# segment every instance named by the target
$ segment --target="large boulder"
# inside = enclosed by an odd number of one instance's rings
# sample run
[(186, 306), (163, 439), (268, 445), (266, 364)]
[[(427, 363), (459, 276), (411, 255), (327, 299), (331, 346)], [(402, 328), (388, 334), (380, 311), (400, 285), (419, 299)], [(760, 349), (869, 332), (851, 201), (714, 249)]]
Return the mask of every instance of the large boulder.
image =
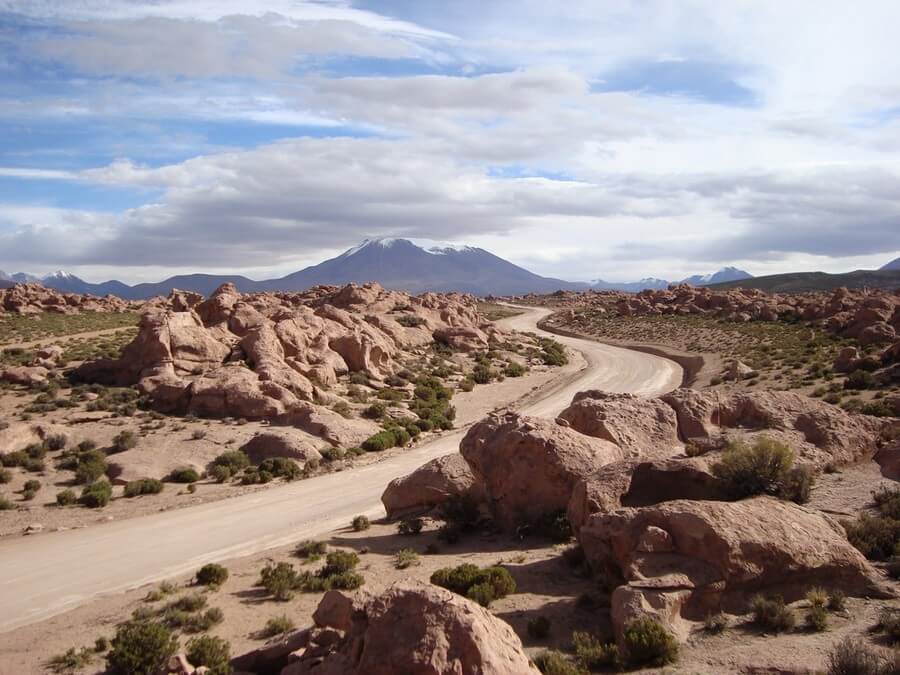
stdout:
[(309, 441), (288, 430), (271, 430), (258, 433), (240, 448), (250, 459), (254, 463), (258, 463), (266, 459), (281, 457), (292, 459), (302, 463), (312, 460), (321, 460), (321, 454)]
[(412, 512), (429, 510), (440, 505), (453, 498), (469, 498), (476, 502), (484, 501), (484, 487), (476, 478), (470, 466), (460, 454), (454, 453), (429, 461), (410, 474), (393, 480), (388, 485), (381, 498), (388, 517), (392, 518)]
[(612, 599), (612, 618), (619, 637), (625, 625), (643, 613), (663, 621), (675, 634), (684, 637), (687, 633), (686, 621), (701, 621), (711, 612), (745, 613), (754, 594), (781, 594), (788, 603), (800, 599), (812, 586), (840, 590), (851, 596), (888, 597), (895, 595), (860, 553), (848, 541), (841, 525), (823, 513), (770, 497), (760, 497), (734, 502), (676, 500), (642, 508), (623, 508), (613, 512), (593, 514), (578, 535), (591, 568), (621, 582)]
[(674, 410), (661, 400), (643, 398), (628, 394), (616, 394), (593, 390), (576, 393), (571, 405), (558, 416), (573, 429), (581, 433), (606, 440), (619, 446), (627, 458), (665, 458), (680, 453), (683, 449), (678, 437), (678, 421)]
[(367, 597), (361, 602), (338, 602), (330, 592), (323, 599), (330, 609), (315, 614), (318, 629), (311, 634), (312, 641), (296, 662), (285, 667), (280, 675), (507, 675), (537, 675), (538, 671), (524, 652), (520, 641), (509, 625), (472, 601), (437, 586), (420, 582), (408, 581), (394, 584), (378, 597)]
[(482, 482), (487, 493), (487, 503), (498, 525), (506, 529), (533, 522), (549, 514), (566, 510), (573, 489), (578, 480), (589, 475), (601, 466), (625, 458), (622, 449), (608, 441), (583, 435), (568, 427), (548, 420), (523, 416), (517, 413), (509, 412), (491, 415), (470, 428), (460, 444), (461, 454), (472, 468), (476, 478)]

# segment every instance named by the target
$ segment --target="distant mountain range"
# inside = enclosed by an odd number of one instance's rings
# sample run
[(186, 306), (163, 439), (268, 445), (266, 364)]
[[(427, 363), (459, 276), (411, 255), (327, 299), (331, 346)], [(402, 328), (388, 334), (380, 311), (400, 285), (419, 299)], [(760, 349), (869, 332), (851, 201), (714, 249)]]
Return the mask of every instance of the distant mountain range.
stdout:
[(231, 282), (242, 292), (279, 291), (300, 291), (319, 284), (342, 284), (375, 281), (388, 288), (405, 290), (412, 293), (457, 291), (479, 295), (514, 295), (532, 293), (550, 293), (560, 290), (586, 290), (590, 285), (540, 276), (507, 261), (481, 248), (448, 246), (425, 249), (406, 239), (384, 238), (366, 240), (336, 257), (281, 278), (257, 281), (241, 276), (195, 274), (175, 276), (158, 283), (144, 283), (130, 286), (116, 280), (97, 284), (86, 282), (71, 274), (59, 272), (40, 278), (22, 274), (8, 275), (0, 272), (0, 279), (8, 281), (34, 281), (64, 292), (100, 295), (112, 294), (127, 299), (144, 299), (167, 294), (174, 288), (208, 295), (223, 283)]
[(880, 268), (881, 271), (892, 270), (900, 270), (900, 258), (897, 258), (886, 264)]
[(636, 282), (608, 282), (601, 280), (597, 280), (592, 283), (592, 288), (599, 290), (619, 290), (629, 292), (638, 292), (645, 289), (660, 290), (665, 289), (672, 283), (684, 283), (696, 286), (708, 286), (714, 284), (754, 278), (749, 273), (734, 267), (725, 267), (716, 272), (705, 275), (694, 275), (676, 282), (655, 278), (646, 278)]
[(888, 268), (884, 267), (879, 270), (858, 270), (846, 273), (832, 274), (816, 272), (791, 273), (763, 276), (745, 280), (715, 284), (712, 288), (717, 289), (740, 288), (754, 288), (773, 293), (791, 293), (815, 291), (829, 291), (840, 287), (855, 288), (872, 288), (893, 289), (900, 288), (900, 267)]

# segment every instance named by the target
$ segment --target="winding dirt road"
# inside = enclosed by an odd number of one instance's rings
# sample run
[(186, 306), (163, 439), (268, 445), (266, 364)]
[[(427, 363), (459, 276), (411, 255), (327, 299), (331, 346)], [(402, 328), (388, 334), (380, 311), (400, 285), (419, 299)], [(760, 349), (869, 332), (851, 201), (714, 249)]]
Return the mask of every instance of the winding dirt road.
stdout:
[[(384, 516), (379, 497), (390, 479), (407, 474), (430, 459), (456, 451), (465, 429), (460, 430), (375, 464), (284, 485), (253, 494), (87, 528), (7, 540), (0, 543), (0, 633), (54, 616), (103, 594), (114, 593), (195, 570), (204, 563), (238, 557), (330, 532), (345, 526), (354, 515)], [(558, 386), (544, 390), (538, 399), (522, 407), (530, 415), (553, 416), (567, 406), (575, 392), (593, 388), (651, 396), (677, 388), (683, 375), (679, 365), (660, 357), (574, 338), (551, 336), (584, 355), (588, 366)], [(536, 325), (550, 310), (528, 308), (523, 314), (502, 321), (507, 327), (547, 335)]]

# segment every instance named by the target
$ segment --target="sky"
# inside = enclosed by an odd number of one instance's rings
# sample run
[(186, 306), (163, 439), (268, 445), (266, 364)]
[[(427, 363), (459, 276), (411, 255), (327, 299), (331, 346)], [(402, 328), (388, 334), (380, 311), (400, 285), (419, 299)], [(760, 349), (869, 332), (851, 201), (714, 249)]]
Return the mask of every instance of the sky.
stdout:
[(241, 273), (256, 279), (280, 276), (339, 253), (367, 237), (394, 236), (480, 246), (540, 274), (573, 280), (632, 280), (649, 276), (676, 279), (734, 264), (756, 275), (793, 271), (874, 268), (900, 255), (900, 50), (895, 46), (900, 4), (892, 0), (630, 0), (549, 2), (534, 0), (267, 0), (0, 0), (0, 270), (41, 274), (62, 268), (89, 280), (153, 281), (184, 272)]

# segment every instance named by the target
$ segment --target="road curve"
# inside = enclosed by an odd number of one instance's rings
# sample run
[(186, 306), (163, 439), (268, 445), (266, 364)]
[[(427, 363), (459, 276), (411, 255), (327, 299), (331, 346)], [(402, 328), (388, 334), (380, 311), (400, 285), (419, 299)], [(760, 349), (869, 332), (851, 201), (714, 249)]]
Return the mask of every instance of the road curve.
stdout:
[[(368, 466), (287, 484), (248, 495), (92, 527), (0, 541), (0, 633), (62, 613), (103, 594), (114, 593), (195, 570), (204, 563), (238, 557), (330, 532), (345, 526), (357, 513), (381, 518), (380, 494), (391, 479), (408, 473), (430, 459), (456, 451), (464, 429)], [(652, 396), (678, 387), (683, 373), (678, 365), (663, 358), (575, 338), (551, 336), (583, 354), (588, 365), (565, 384), (546, 391), (540, 399), (522, 407), (525, 413), (551, 417), (567, 406), (575, 392), (593, 388)], [(503, 321), (505, 326), (546, 335), (536, 325), (550, 310), (529, 308), (521, 315)]]

